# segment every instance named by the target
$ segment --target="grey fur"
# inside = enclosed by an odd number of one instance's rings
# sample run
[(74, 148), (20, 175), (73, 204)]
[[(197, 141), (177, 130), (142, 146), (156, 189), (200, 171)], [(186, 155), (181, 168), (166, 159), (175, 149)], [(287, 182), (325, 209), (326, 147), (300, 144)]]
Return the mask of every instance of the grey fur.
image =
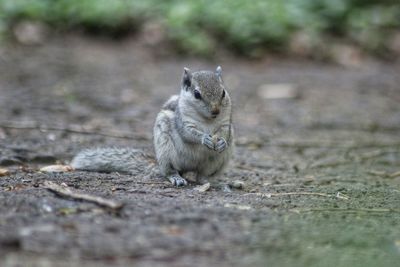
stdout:
[[(215, 72), (207, 71), (192, 72), (185, 67), (183, 75), (180, 95), (174, 95), (164, 104), (156, 119), (153, 130), (154, 140), (154, 148), (160, 173), (176, 186), (183, 186), (188, 183), (181, 175), (187, 172), (196, 172), (198, 181), (221, 173), (228, 164), (234, 150), (231, 105), (231, 101), (221, 77), (222, 70), (219, 66)], [(70, 164), (77, 170), (108, 172), (118, 171), (133, 174), (148, 173), (153, 164), (152, 157), (137, 149), (113, 148), (86, 149), (76, 155)], [(194, 97), (195, 90), (201, 94), (200, 100)]]
[[(216, 175), (222, 172), (228, 163), (233, 151), (233, 135), (231, 105), (230, 97), (220, 77), (222, 69), (218, 68), (216, 73), (209, 71), (202, 71), (191, 73), (185, 67), (182, 82), (182, 87), (180, 95), (172, 96), (164, 106), (169, 109), (162, 109), (157, 117), (153, 131), (155, 152), (161, 173), (177, 186), (182, 185), (175, 182), (179, 174), (187, 172), (196, 172), (198, 180)], [(194, 90), (201, 92), (201, 99), (194, 99)], [(213, 109), (218, 109), (220, 113), (214, 118), (212, 114)], [(214, 135), (218, 136), (215, 144), (213, 140)], [(225, 97), (221, 97), (225, 89)]]
[(139, 174), (147, 172), (151, 169), (152, 164), (154, 161), (153, 157), (138, 149), (116, 148), (95, 148), (91, 149), (87, 149), (80, 152), (72, 159), (71, 166), (77, 170), (93, 171), (104, 172), (119, 172), (133, 174)]

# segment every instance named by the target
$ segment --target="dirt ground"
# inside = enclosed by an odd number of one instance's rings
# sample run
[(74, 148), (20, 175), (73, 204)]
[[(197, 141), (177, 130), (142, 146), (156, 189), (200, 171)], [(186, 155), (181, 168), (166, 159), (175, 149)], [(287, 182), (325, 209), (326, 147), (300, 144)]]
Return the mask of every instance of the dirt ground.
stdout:
[[(50, 38), (45, 45), (37, 46), (4, 45), (0, 50), (0, 165), (11, 173), (0, 177), (0, 266), (284, 266), (398, 266), (400, 258), (400, 64), (366, 61), (357, 67), (348, 67), (297, 60), (270, 58), (259, 61), (248, 61), (229, 55), (221, 55), (209, 61), (163, 54), (129, 39), (117, 42), (73, 36)], [(183, 66), (193, 69), (214, 69), (218, 63), (222, 66), (225, 80), (233, 98), (237, 148), (231, 168), (221, 177), (213, 182), (210, 191), (196, 192), (194, 183), (184, 188), (175, 188), (159, 177), (147, 177), (143, 174), (132, 175), (77, 172), (50, 174), (37, 172), (39, 168), (56, 162), (66, 163), (82, 148), (97, 146), (129, 146), (151, 151), (151, 130), (156, 114), (164, 101), (178, 90)], [(124, 203), (123, 209), (116, 213), (91, 203), (64, 198), (43, 188), (44, 181), (66, 184), (78, 192), (99, 196)], [(278, 86), (290, 91), (280, 99), (271, 99), (269, 92)], [(243, 181), (244, 187), (240, 189), (231, 186), (234, 181)]]

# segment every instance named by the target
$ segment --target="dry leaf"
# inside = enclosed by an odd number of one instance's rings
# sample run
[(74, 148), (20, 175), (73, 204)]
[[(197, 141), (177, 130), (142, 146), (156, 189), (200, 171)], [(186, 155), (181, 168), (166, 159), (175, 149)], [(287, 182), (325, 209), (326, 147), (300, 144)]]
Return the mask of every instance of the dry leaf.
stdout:
[(194, 190), (200, 192), (204, 192), (210, 189), (210, 183), (206, 183), (206, 184), (199, 186), (195, 187)]
[(9, 175), (9, 171), (6, 169), (0, 168), (0, 176), (4, 176)]
[(50, 165), (48, 166), (42, 167), (40, 170), (40, 172), (45, 172), (49, 173), (56, 172), (69, 172), (74, 170), (71, 166), (67, 165)]

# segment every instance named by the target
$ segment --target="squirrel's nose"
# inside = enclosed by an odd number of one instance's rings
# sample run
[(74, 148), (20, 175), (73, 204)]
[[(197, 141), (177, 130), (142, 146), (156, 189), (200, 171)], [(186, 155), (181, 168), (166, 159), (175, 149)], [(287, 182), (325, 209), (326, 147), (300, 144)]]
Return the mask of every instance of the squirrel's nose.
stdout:
[(215, 117), (215, 116), (219, 115), (220, 111), (218, 108), (217, 109), (213, 109), (211, 112), (211, 115)]

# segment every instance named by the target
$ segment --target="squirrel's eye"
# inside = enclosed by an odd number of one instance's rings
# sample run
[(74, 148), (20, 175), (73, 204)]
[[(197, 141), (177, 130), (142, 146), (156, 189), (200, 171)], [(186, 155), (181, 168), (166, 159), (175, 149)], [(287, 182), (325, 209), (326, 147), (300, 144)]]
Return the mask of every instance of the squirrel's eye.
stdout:
[(201, 95), (199, 91), (198, 90), (194, 90), (194, 97), (197, 99), (201, 99)]
[(222, 97), (223, 99), (225, 96), (225, 90), (223, 90)]

